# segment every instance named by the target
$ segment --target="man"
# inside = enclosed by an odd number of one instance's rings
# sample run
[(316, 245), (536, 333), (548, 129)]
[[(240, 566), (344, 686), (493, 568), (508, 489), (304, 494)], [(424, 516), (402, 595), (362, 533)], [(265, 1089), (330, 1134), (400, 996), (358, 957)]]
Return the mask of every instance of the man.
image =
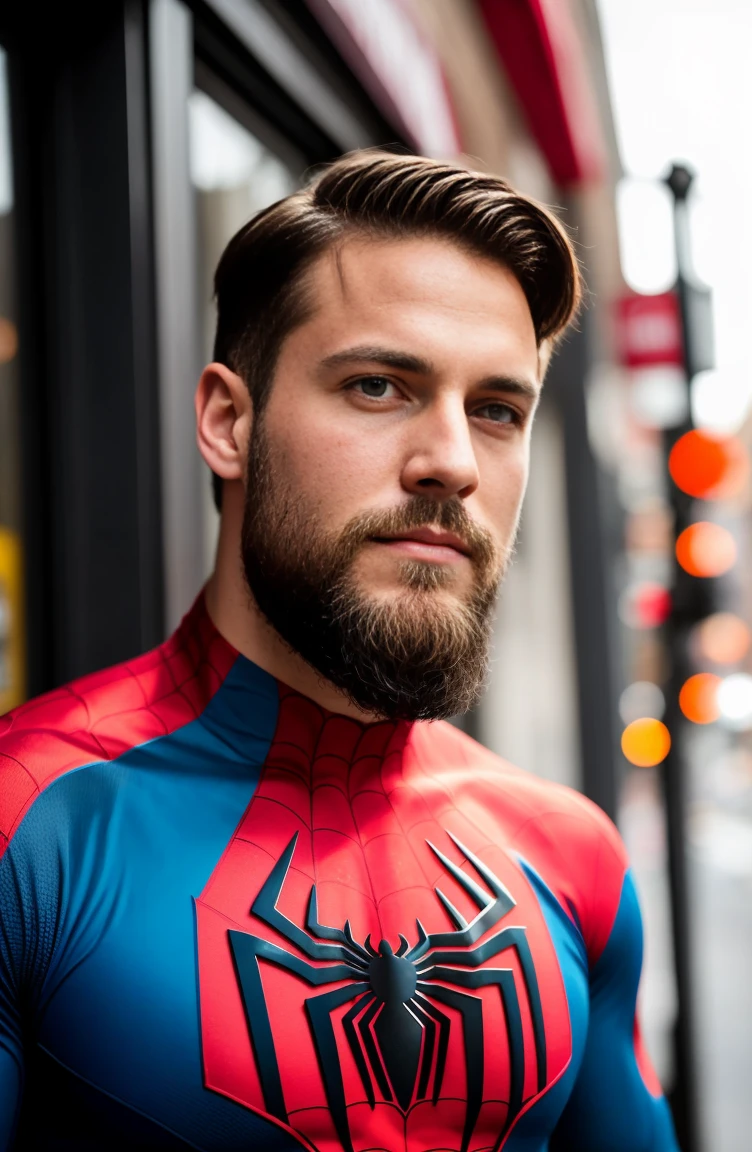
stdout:
[(263, 212), (231, 241), (217, 271), (218, 324), (215, 361), (202, 374), (196, 398), (198, 447), (213, 471), (222, 517), (215, 574), (174, 637), (153, 653), (35, 700), (1, 722), (3, 858), (0, 862), (0, 1147), (384, 1150), (663, 1152), (676, 1148), (669, 1115), (633, 1028), (641, 954), (640, 918), (621, 843), (605, 816), (575, 792), (527, 777), (440, 720), (471, 707), (483, 687), (493, 600), (511, 552), (527, 475), (531, 425), (550, 348), (576, 311), (581, 285), (570, 242), (554, 217), (495, 178), (416, 158), (368, 153), (340, 160), (303, 191)]

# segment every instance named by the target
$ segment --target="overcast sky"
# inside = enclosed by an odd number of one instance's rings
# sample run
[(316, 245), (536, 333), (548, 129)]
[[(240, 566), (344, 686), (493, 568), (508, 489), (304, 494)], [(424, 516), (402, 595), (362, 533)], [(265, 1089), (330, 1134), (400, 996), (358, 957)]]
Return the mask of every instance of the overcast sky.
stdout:
[[(718, 405), (739, 410), (752, 396), (752, 289), (750, 285), (752, 265), (752, 0), (598, 0), (622, 161), (627, 174), (650, 181), (661, 175), (673, 159), (688, 161), (698, 172), (698, 193), (694, 224), (694, 241), (697, 270), (713, 289), (719, 375), (713, 389)], [(627, 225), (623, 255), (628, 275), (641, 290), (662, 290), (670, 273), (670, 240), (659, 202), (653, 214), (647, 203), (651, 188), (647, 182), (640, 188), (632, 185), (621, 198)]]

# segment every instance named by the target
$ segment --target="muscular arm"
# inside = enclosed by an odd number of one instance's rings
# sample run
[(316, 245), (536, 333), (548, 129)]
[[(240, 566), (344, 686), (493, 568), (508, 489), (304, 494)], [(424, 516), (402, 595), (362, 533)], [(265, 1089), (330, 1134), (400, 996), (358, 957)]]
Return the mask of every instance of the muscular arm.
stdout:
[(616, 917), (605, 948), (590, 972), (590, 1015), (586, 1047), (575, 1087), (550, 1144), (550, 1152), (679, 1152), (670, 1115), (654, 1073), (642, 1049), (636, 1025), (635, 1010), (642, 959), (642, 930), (640, 912), (631, 876), (627, 871)]
[(11, 1147), (19, 1113), (23, 1083), (23, 1050), (18, 979), (21, 966), (21, 922), (18, 912), (18, 892), (14, 874), (7, 855), (0, 862), (0, 1152), (4, 1152)]
[(6, 1038), (0, 1035), (0, 1151), (5, 1152), (10, 1148), (20, 1106), (22, 1077), (20, 1059), (5, 1046)]

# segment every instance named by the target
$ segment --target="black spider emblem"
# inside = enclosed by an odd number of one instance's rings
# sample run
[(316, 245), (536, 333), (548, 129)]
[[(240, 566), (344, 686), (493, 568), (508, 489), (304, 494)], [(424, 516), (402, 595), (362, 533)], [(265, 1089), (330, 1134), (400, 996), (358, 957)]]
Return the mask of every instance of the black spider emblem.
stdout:
[(317, 987), (348, 981), (346, 986), (306, 998), (305, 1007), (333, 1121), (344, 1149), (352, 1152), (343, 1082), (331, 1014), (339, 1006), (354, 1001), (341, 1023), (370, 1106), (376, 1106), (375, 1084), (384, 1100), (394, 1102), (406, 1113), (413, 1100), (440, 1099), (452, 1019), (439, 1006), (446, 1005), (460, 1012), (464, 1036), (467, 1102), (461, 1149), (466, 1152), (482, 1106), (484, 1059), (483, 1007), (481, 998), (461, 990), (493, 985), (499, 989), (506, 1024), (511, 1076), (507, 1118), (497, 1148), (523, 1105), (525, 1054), (520, 1006), (512, 968), (480, 968), (486, 960), (514, 948), (521, 966), (533, 1025), (538, 1093), (545, 1088), (547, 1075), (545, 1033), (538, 981), (524, 926), (508, 926), (478, 945), (480, 939), (516, 906), (511, 894), (485, 864), (452, 836), (453, 842), (490, 889), (491, 895), (428, 841), (438, 860), (478, 907), (479, 912), (469, 924), (438, 887), (435, 892), (456, 927), (453, 931), (428, 934), (417, 919), (417, 942), (411, 947), (402, 934), (396, 953), (384, 939), (375, 950), (369, 936), (362, 945), (355, 940), (348, 920), (342, 929), (319, 924), (315, 885), (311, 888), (305, 930), (296, 925), (275, 907), (296, 846), (297, 833), (271, 872), (253, 904), (251, 913), (292, 943), (305, 959), (258, 937), (235, 930), (228, 930), (267, 1112), (288, 1123), (275, 1047), (259, 969), (259, 959), (279, 966)]

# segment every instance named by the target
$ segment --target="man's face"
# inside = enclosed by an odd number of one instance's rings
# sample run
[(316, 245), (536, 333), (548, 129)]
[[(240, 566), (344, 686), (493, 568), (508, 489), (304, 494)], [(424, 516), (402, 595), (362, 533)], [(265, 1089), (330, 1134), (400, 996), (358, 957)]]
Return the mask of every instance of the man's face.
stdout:
[(518, 280), (497, 264), (468, 254), (450, 242), (433, 239), (382, 241), (352, 239), (318, 259), (308, 277), (314, 312), (282, 345), (266, 409), (254, 425), (249, 461), (243, 553), (247, 579), (258, 605), (286, 642), (369, 713), (410, 717), (450, 715), (473, 704), (484, 677), (490, 620), (496, 590), (512, 547), (527, 477), (530, 428), (539, 391), (537, 346), (529, 309)]

